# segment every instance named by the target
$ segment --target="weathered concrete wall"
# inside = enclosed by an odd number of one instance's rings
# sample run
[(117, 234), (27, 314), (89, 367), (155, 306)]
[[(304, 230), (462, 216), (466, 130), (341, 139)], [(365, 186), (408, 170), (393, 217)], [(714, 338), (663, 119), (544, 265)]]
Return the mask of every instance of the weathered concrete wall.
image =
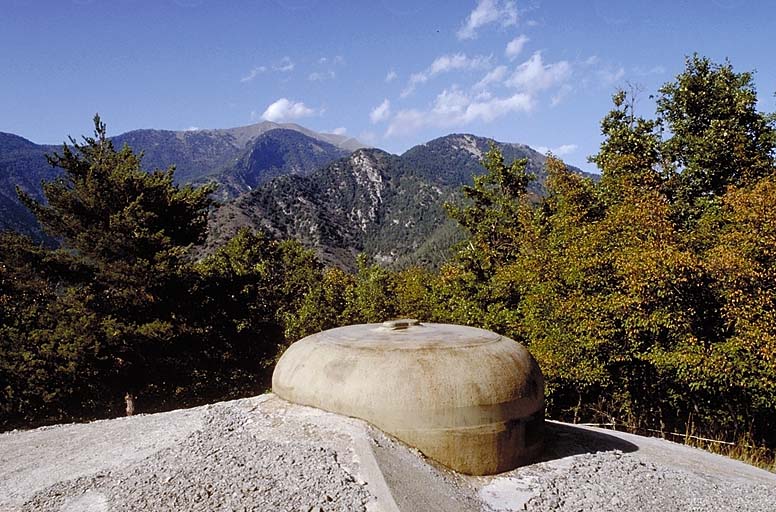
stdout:
[(363, 419), (417, 448), (427, 456), (457, 471), (469, 474), (494, 474), (528, 463), (540, 452), (542, 446), (544, 397), (542, 376), (536, 361), (522, 345), (491, 332), (475, 328), (441, 324), (383, 325), (367, 324), (334, 329), (308, 337), (292, 345), (280, 359), (273, 374), (273, 392), (289, 401)]

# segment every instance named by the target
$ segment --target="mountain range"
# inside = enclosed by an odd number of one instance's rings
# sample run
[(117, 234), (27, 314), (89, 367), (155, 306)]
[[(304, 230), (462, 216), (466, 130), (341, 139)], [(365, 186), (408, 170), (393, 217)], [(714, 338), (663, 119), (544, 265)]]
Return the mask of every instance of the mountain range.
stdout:
[[(233, 129), (184, 131), (136, 130), (112, 138), (117, 149), (125, 144), (143, 153), (143, 165), (147, 170), (175, 165), (177, 182), (197, 184), (214, 181), (219, 185), (216, 195), (221, 204), (211, 215), (210, 232), (204, 251), (212, 250), (243, 226), (266, 231), (277, 237), (292, 237), (315, 249), (325, 262), (352, 269), (357, 254), (363, 251), (384, 265), (399, 266), (414, 263), (435, 265), (447, 258), (451, 246), (463, 236), (456, 224), (447, 218), (442, 207), (445, 202), (461, 200), (461, 185), (471, 184), (474, 176), (485, 171), (479, 163), (492, 142), (500, 148), (506, 161), (527, 157), (527, 169), (538, 177), (531, 191), (540, 195), (543, 191), (545, 156), (525, 145), (499, 142), (468, 134), (451, 134), (414, 147), (399, 156), (374, 148), (368, 148), (354, 139), (334, 134), (318, 133), (295, 124), (261, 123)], [(0, 229), (13, 229), (40, 239), (44, 236), (32, 215), (19, 202), (15, 192), (16, 186), (41, 199), (40, 181), (54, 179), (59, 173), (47, 164), (45, 154), (58, 150), (57, 146), (37, 145), (16, 135), (0, 133)]]
[(59, 171), (51, 167), (46, 160), (46, 155), (56, 150), (55, 146), (38, 145), (16, 135), (0, 132), (0, 230), (13, 230), (28, 234), (39, 240), (45, 238), (35, 218), (25, 206), (19, 201), (16, 191), (17, 186), (38, 200), (42, 199), (41, 181), (51, 181), (59, 175)]

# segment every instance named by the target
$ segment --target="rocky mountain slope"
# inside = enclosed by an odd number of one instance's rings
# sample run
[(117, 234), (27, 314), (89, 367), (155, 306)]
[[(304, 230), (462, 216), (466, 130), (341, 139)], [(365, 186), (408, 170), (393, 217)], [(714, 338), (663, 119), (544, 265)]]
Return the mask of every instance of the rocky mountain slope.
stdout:
[(480, 161), (492, 142), (501, 148), (507, 162), (526, 157), (528, 171), (538, 176), (531, 190), (538, 195), (543, 192), (545, 156), (524, 145), (501, 143), (467, 134), (453, 134), (412, 148), (400, 156), (392, 155), (377, 149), (362, 149), (307, 176), (284, 176), (270, 181), (217, 211), (212, 219), (210, 246), (216, 246), (244, 226), (266, 230), (278, 237), (293, 237), (316, 249), (325, 262), (352, 269), (357, 253), (364, 252), (385, 264), (399, 266), (409, 263), (436, 264), (448, 257), (450, 247), (463, 236), (455, 224), (447, 218), (443, 206), (445, 202), (460, 200), (460, 186), (472, 183), (473, 177), (484, 172)]
[(331, 143), (308, 136), (298, 131), (283, 128), (278, 128), (263, 133), (251, 141), (249, 149), (223, 171), (214, 177), (219, 186), (216, 196), (227, 201), (251, 190), (275, 177), (287, 175), (307, 175), (333, 161), (346, 156), (351, 152)]
[(152, 130), (135, 130), (112, 138), (117, 147), (127, 144), (135, 150), (144, 152), (143, 164), (146, 169), (176, 167), (176, 180), (180, 183), (191, 183), (198, 184), (214, 181), (222, 185), (219, 194), (222, 199), (231, 199), (274, 176), (290, 173), (297, 174), (306, 174), (331, 161), (346, 155), (362, 146), (356, 140), (333, 134), (318, 133), (295, 124), (287, 123), (283, 124), (266, 121), (249, 126), (227, 129), (180, 131)]
[[(403, 203), (439, 203), (438, 197), (442, 191), (417, 178), (404, 175), (401, 158), (377, 149), (362, 149), (307, 176), (283, 176), (273, 180), (217, 210), (212, 218), (210, 243), (215, 247), (244, 226), (265, 230), (277, 237), (295, 238), (316, 249), (326, 262), (351, 268), (358, 252), (376, 253), (376, 240), (398, 224), (405, 237), (410, 239), (418, 220), (418, 211), (395, 212)], [(443, 215), (439, 208), (436, 212), (425, 212), (436, 222)], [(396, 249), (405, 252), (409, 249), (405, 244)]]
[[(202, 184), (213, 180), (220, 185), (216, 196), (222, 200), (229, 200), (274, 177), (285, 174), (307, 174), (332, 161), (347, 155), (362, 145), (354, 139), (334, 134), (318, 133), (295, 124), (264, 122), (248, 126), (219, 130), (174, 131), (162, 130), (136, 130), (113, 137), (114, 144), (117, 148), (127, 144), (135, 151), (144, 153), (143, 166), (147, 169), (165, 169), (172, 165), (176, 166), (176, 180), (180, 183)], [(0, 133), (0, 230), (10, 229), (29, 234), (36, 238), (43, 236), (36, 221), (18, 200), (15, 190), (17, 185), (38, 199), (42, 198), (40, 182), (54, 179), (60, 173), (46, 162), (45, 155), (60, 150), (58, 146), (39, 145), (12, 134)]]
[[(498, 142), (468, 134), (451, 134), (414, 147), (400, 155), (392, 155), (378, 149), (360, 148), (358, 141), (338, 135), (317, 133), (297, 125), (265, 122), (233, 129), (184, 131), (136, 130), (112, 138), (116, 147), (126, 144), (143, 154), (143, 164), (146, 169), (165, 168), (175, 164), (177, 182), (197, 184), (214, 181), (220, 185), (214, 197), (225, 204), (212, 215), (210, 236), (205, 251), (218, 245), (242, 227), (265, 230), (277, 237), (292, 237), (315, 249), (327, 263), (353, 269), (356, 254), (364, 252), (379, 262), (397, 267), (417, 263), (434, 266), (448, 257), (451, 247), (463, 237), (456, 224), (447, 218), (443, 206), (445, 202), (461, 200), (461, 185), (471, 184), (473, 177), (485, 171), (480, 162), (491, 143), (497, 143), (507, 162), (526, 157), (528, 171), (537, 176), (531, 192), (543, 194), (545, 156), (524, 145)], [(20, 204), (14, 190), (17, 185), (41, 200), (40, 181), (55, 179), (58, 172), (47, 164), (44, 154), (56, 151), (58, 147), (38, 145), (12, 134), (0, 134), (0, 228), (25, 232), (39, 239), (43, 236), (32, 215)]]
[[(507, 163), (522, 158), (527, 158), (527, 171), (535, 175), (537, 179), (533, 188), (534, 192), (540, 192), (546, 177), (544, 166), (547, 157), (524, 144), (497, 142), (492, 139), (466, 134), (451, 134), (414, 147), (402, 154), (402, 158), (408, 167), (418, 176), (441, 185), (459, 186), (472, 183), (472, 177), (485, 172), (480, 162), (492, 143), (498, 145)], [(578, 168), (570, 167), (576, 172), (583, 173)]]

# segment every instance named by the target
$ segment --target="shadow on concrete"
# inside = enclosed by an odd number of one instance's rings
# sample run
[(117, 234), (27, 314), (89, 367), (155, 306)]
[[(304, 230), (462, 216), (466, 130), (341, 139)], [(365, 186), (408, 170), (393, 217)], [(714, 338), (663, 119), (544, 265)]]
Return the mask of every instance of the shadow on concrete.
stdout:
[(618, 450), (625, 453), (637, 451), (638, 446), (613, 435), (580, 426), (546, 421), (545, 426), (544, 449), (537, 462), (543, 462), (567, 457), (580, 454), (601, 452)]

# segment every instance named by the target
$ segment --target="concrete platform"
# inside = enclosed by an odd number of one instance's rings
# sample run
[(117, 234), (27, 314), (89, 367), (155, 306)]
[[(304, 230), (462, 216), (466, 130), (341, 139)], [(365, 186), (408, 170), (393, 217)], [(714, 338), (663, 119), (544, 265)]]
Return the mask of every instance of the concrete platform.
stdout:
[(776, 510), (776, 475), (736, 461), (663, 440), (551, 422), (547, 426), (547, 446), (539, 462), (494, 476), (470, 477), (451, 471), (362, 421), (290, 403), (271, 394), (179, 411), (0, 434), (0, 510), (106, 511), (111, 510), (291, 510), (438, 511), (587, 510)]

